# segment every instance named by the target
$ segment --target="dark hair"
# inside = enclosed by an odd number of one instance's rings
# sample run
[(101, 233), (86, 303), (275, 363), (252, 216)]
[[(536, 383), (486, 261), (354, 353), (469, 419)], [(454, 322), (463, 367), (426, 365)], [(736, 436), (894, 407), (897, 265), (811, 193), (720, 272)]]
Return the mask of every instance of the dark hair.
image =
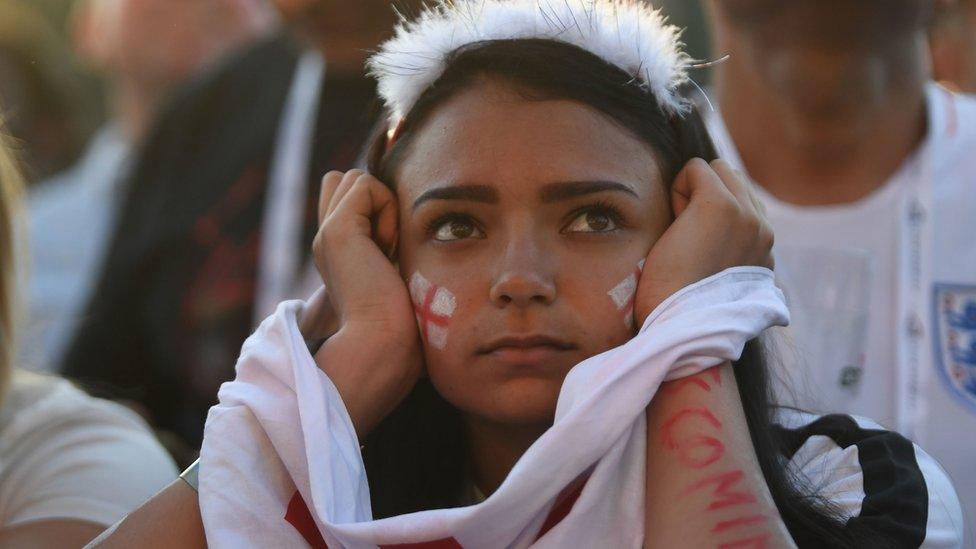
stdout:
[[(450, 55), (445, 73), (424, 93), (402, 123), (397, 141), (388, 151), (386, 131), (377, 131), (367, 152), (370, 172), (395, 187), (394, 169), (411, 142), (411, 138), (434, 109), (456, 93), (486, 78), (501, 79), (529, 99), (569, 99), (591, 106), (654, 148), (664, 181), (671, 182), (686, 162), (695, 157), (711, 160), (717, 156), (700, 116), (693, 110), (683, 116), (667, 116), (651, 94), (620, 69), (575, 46), (539, 38), (483, 42), (465, 47)], [(444, 400), (426, 378), (421, 380), (402, 404), (365, 438), (364, 460), (369, 480), (374, 517), (380, 518), (428, 509), (458, 506), (468, 477), (466, 447), (460, 413)], [(770, 492), (793, 538), (801, 546), (854, 546), (856, 533), (842, 527), (842, 521), (831, 514), (829, 505), (813, 495), (801, 494), (788, 475), (780, 456), (777, 431), (771, 428), (774, 408), (765, 358), (759, 340), (750, 341), (733, 369), (756, 454)]]

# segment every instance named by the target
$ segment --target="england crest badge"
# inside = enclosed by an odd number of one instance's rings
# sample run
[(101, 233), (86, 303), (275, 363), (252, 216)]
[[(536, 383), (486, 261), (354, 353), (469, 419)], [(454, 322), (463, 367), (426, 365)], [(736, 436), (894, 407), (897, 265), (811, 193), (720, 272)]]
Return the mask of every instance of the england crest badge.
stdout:
[(935, 363), (940, 375), (947, 384), (954, 396), (972, 410), (976, 412), (976, 286), (935, 284), (934, 291)]

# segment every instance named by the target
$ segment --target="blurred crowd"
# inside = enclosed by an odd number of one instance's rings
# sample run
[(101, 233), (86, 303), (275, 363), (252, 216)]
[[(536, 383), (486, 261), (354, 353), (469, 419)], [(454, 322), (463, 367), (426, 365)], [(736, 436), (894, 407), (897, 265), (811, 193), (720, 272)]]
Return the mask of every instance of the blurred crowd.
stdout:
[[(131, 497), (105, 496), (135, 505), (196, 458), (207, 413), (222, 382), (231, 380), (242, 342), (281, 300), (308, 297), (322, 283), (309, 256), (317, 225), (319, 181), (328, 170), (346, 170), (360, 164), (360, 151), (374, 124), (374, 90), (361, 68), (369, 50), (391, 31), (395, 18), (387, 0), (0, 0), (0, 115), (26, 190), (19, 220), (14, 219), (14, 265), (2, 265), (16, 280), (15, 346), (4, 331), (0, 344), (14, 352), (10, 368), (69, 379), (76, 385), (32, 386), (0, 400), (0, 468), (12, 453), (9, 408), (26, 409), (59, 390), (81, 403), (69, 413), (102, 417), (122, 443), (148, 427), (168, 452), (156, 453), (140, 438), (137, 448), (114, 452), (145, 466)], [(881, 185), (822, 186), (827, 197), (798, 193), (776, 181), (810, 177), (761, 162), (770, 150), (741, 118), (753, 115), (748, 97), (765, 85), (770, 104), (807, 86), (821, 94), (796, 100), (827, 120), (842, 112), (844, 101), (831, 102), (815, 85), (831, 79), (830, 70), (872, 72), (871, 62), (850, 56), (841, 70), (826, 60), (801, 57), (843, 55), (840, 47), (791, 51), (780, 35), (749, 43), (750, 51), (729, 51), (731, 29), (709, 4), (729, 2), (741, 18), (775, 10), (776, 3), (750, 0), (666, 1), (660, 5), (685, 31), (692, 55), (705, 61), (732, 55), (724, 65), (696, 70), (695, 80), (726, 120), (709, 120), (709, 127), (735, 146), (720, 150), (735, 155), (770, 196), (785, 203), (815, 206), (862, 203)], [(905, 58), (905, 79), (918, 67), (947, 94), (976, 93), (976, 0), (892, 0), (894, 14), (912, 13), (904, 5), (917, 5), (925, 25), (921, 36), (907, 21), (854, 10), (851, 17), (875, 17), (874, 22), (839, 25), (838, 33), (865, 33), (859, 41), (823, 35), (860, 49), (887, 32), (928, 53), (921, 65)], [(897, 414), (858, 409), (840, 396), (825, 404), (854, 413), (867, 413), (924, 441), (926, 430), (976, 426), (976, 365), (973, 361), (972, 402), (957, 404), (958, 424), (947, 411), (938, 427), (907, 420)], [(895, 136), (901, 127), (880, 126), (856, 137), (890, 143), (894, 152), (863, 148), (857, 152), (891, 157), (880, 169), (882, 183), (922, 144), (933, 127), (911, 118), (903, 141), (878, 139), (879, 132)], [(955, 448), (937, 441), (927, 447), (959, 483), (976, 454), (976, 443)], [(885, 385), (889, 374), (874, 376), (862, 362), (875, 349), (859, 348), (837, 368), (844, 388), (862, 390), (862, 376)], [(829, 277), (823, 262), (805, 251), (791, 261), (788, 228), (776, 240), (788, 244), (777, 259), (810, 276)], [(865, 278), (853, 292), (867, 293), (877, 271), (860, 269), (857, 254), (828, 262), (847, 280)], [(12, 513), (4, 509), (7, 488), (0, 485), (0, 530), (53, 514)], [(825, 309), (826, 321), (801, 308), (797, 321), (812, 332), (846, 320)], [(976, 277), (952, 296), (973, 306), (957, 309), (976, 326)], [(69, 517), (107, 526), (127, 511), (122, 503), (101, 515)], [(971, 519), (976, 519), (976, 483), (956, 486)], [(867, 106), (879, 95), (838, 78), (838, 93), (856, 93)], [(972, 233), (958, 248), (976, 276), (976, 236)], [(773, 77), (749, 72), (748, 60), (763, 59)], [(110, 409), (86, 399), (74, 387), (122, 406)], [(878, 174), (838, 171), (836, 182)], [(409, 14), (418, 2), (399, 0), (397, 8)], [(863, 167), (871, 162), (855, 158), (843, 160)], [(783, 120), (797, 112), (781, 105)], [(784, 207), (772, 215), (798, 215)], [(797, 32), (793, 40), (818, 40)], [(817, 361), (840, 356), (820, 352)], [(821, 164), (840, 157), (825, 153)], [(0, 471), (0, 483), (14, 483)], [(973, 439), (971, 429), (956, 436)]]

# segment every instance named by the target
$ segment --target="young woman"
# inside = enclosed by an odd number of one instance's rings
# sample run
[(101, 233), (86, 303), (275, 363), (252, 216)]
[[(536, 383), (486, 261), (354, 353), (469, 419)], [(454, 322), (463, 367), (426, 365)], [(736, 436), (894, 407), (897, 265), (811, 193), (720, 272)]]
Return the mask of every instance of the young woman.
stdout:
[[(786, 413), (774, 419), (758, 332), (785, 319), (781, 297), (772, 286), (769, 252), (773, 240), (747, 182), (715, 156), (699, 119), (677, 93), (689, 61), (677, 50), (675, 32), (639, 2), (479, 1), (443, 3), (403, 26), (372, 62), (391, 120), (369, 148), (369, 172), (329, 173), (323, 181), (316, 257), (328, 290), (304, 306), (286, 303), (245, 345), (235, 381), (224, 386), (209, 419), (202, 456), (200, 502), (208, 542), (217, 546), (289, 545), (451, 547), (554, 546), (745, 547), (959, 546), (962, 531), (955, 494), (936, 464), (902, 437), (849, 418)], [(173, 487), (142, 520), (147, 529), (192, 500), (185, 487)], [(303, 341), (326, 334), (333, 319), (339, 328), (311, 357)]]

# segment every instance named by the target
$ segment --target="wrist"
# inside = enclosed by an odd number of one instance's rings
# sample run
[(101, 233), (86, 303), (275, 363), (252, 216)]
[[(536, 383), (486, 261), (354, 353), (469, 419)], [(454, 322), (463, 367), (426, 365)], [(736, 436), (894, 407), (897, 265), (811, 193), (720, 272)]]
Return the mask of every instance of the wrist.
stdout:
[(390, 413), (409, 392), (418, 378), (422, 369), (422, 356), (418, 339), (409, 342), (393, 337), (382, 337), (385, 332), (376, 327), (356, 324), (347, 324), (326, 342), (315, 356), (315, 361), (336, 387), (357, 432), (361, 438), (367, 435), (386, 415)]

